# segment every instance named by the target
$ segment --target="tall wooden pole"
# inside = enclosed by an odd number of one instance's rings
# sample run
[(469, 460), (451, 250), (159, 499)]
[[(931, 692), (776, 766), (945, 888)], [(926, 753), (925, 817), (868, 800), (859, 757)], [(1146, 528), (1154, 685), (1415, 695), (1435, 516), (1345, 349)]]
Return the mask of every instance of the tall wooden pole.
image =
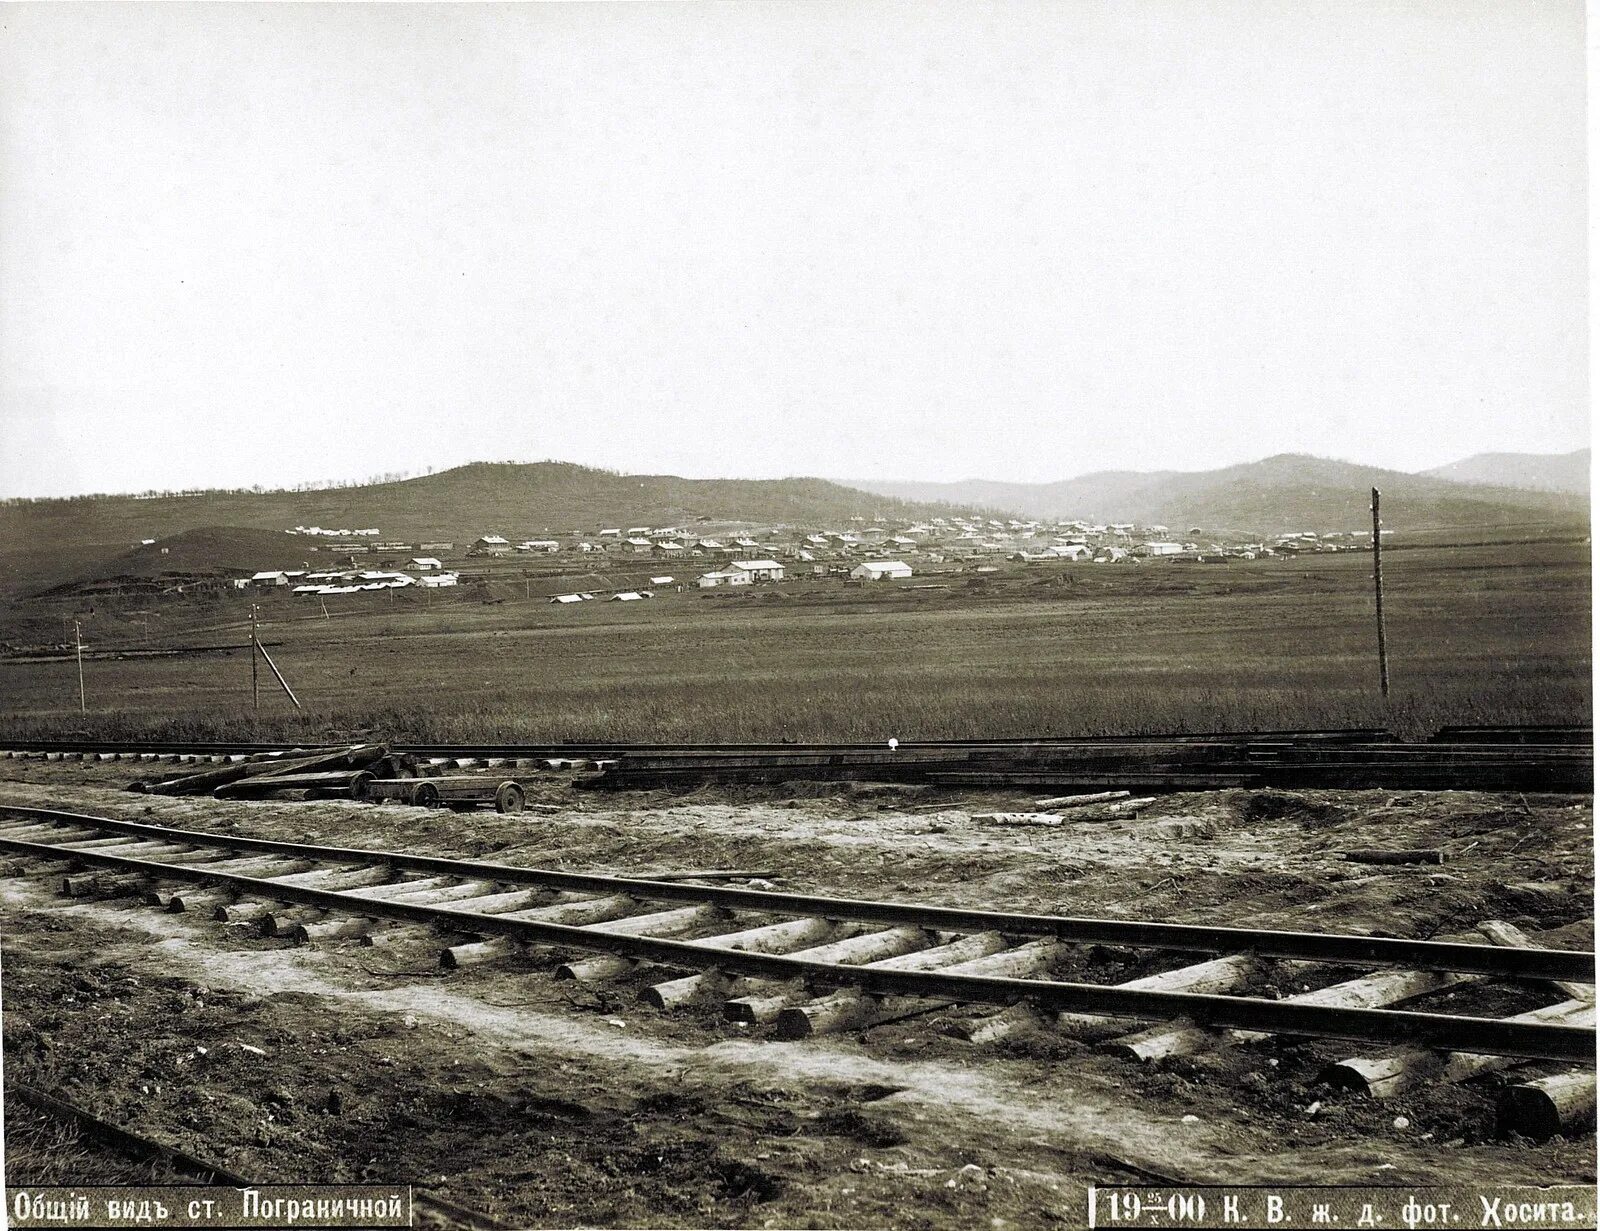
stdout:
[(1383, 607), (1383, 590), (1381, 564), (1381, 538), (1380, 493), (1377, 488), (1371, 488), (1373, 574), (1375, 589), (1375, 604), (1380, 683), (1381, 695), (1387, 697), (1389, 693), (1389, 680)]
[(86, 697), (83, 666), (81, 628), (79, 621), (74, 619), (73, 623), (76, 646), (76, 655), (79, 685), (80, 689), (80, 712), (86, 713)]
[(280, 671), (264, 647), (260, 647), (258, 642), (259, 652), (296, 709), (302, 708), (300, 703)]
[(250, 627), (252, 690), (253, 704), (253, 710), (259, 711), (259, 689), (258, 656), (259, 646), (257, 632), (257, 622), (256, 605), (252, 603), (250, 611)]

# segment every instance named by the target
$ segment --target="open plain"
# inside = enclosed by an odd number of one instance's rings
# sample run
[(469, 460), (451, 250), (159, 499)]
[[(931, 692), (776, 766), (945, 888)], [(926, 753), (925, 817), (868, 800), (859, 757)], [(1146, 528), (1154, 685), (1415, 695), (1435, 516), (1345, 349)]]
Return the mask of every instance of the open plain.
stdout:
[[(83, 615), (89, 714), (80, 716), (73, 656), (0, 656), (0, 729), (14, 736), (322, 739), (370, 729), (403, 741), (862, 740), (1374, 726), (1414, 733), (1449, 723), (1570, 723), (1590, 720), (1590, 554), (1586, 541), (1510, 541), (1478, 545), (1421, 545), (1385, 555), (1392, 696), (1378, 696), (1369, 558), (1358, 552), (1211, 564), (1160, 560), (1140, 566), (1010, 565), (993, 572), (927, 571), (910, 584), (847, 585), (833, 579), (707, 591), (663, 589), (650, 603), (548, 603), (571, 579), (502, 576), (458, 593), (351, 596), (342, 603), (283, 596), (261, 605), (261, 634), (305, 708), (297, 713), (265, 674), (259, 715), (251, 710), (247, 602), (170, 602), (152, 613), (103, 606)], [(10, 612), (11, 640), (61, 641), (61, 613), (31, 603)]]

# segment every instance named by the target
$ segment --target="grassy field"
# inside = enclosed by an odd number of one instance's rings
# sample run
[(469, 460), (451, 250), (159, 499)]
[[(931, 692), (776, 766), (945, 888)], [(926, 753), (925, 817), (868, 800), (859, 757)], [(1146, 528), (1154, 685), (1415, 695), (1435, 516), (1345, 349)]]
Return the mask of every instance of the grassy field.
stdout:
[[(264, 673), (261, 714), (251, 714), (247, 652), (88, 662), (89, 714), (79, 715), (74, 663), (0, 660), (0, 731), (12, 735), (319, 738), (369, 731), (414, 740), (620, 740), (889, 739), (1385, 724), (1411, 735), (1444, 723), (1589, 722), (1591, 571), (1587, 544), (1548, 543), (1477, 548), (1421, 548), (1385, 556), (1393, 693), (1386, 703), (1378, 694), (1368, 559), (1357, 554), (1211, 565), (1160, 563), (1138, 567), (1044, 566), (935, 578), (950, 588), (919, 590), (806, 582), (736, 594), (668, 593), (648, 603), (558, 606), (510, 597), (493, 605), (460, 597), (434, 605), (373, 604), (323, 620), (297, 599), (270, 606), (262, 634), (305, 705), (297, 714)], [(165, 620), (172, 644), (228, 641), (240, 635), (242, 606)], [(107, 615), (96, 633), (105, 645), (113, 631)]]

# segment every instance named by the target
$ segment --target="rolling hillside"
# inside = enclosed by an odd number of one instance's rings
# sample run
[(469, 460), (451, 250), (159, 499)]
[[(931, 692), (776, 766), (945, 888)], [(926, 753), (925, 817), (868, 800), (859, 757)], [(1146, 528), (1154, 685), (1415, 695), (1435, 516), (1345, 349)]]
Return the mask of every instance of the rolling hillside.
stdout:
[(118, 496), (16, 502), (0, 508), (0, 554), (29, 550), (47, 542), (114, 545), (119, 551), (148, 538), (160, 539), (204, 526), (227, 526), (279, 531), (302, 525), (355, 529), (376, 526), (387, 539), (439, 538), (468, 541), (492, 531), (511, 536), (607, 527), (682, 525), (690, 527), (698, 520), (843, 525), (852, 517), (930, 516), (949, 510), (887, 498), (818, 479), (746, 480), (696, 480), (665, 476), (624, 475), (561, 463), (531, 463), (477, 463), (409, 480), (316, 491), (219, 492), (149, 498)]
[(1205, 472), (1101, 472), (1050, 484), (1004, 484), (976, 481), (948, 484), (860, 482), (866, 489), (906, 499), (982, 503), (1033, 517), (1063, 517), (1266, 533), (1299, 530), (1359, 529), (1368, 521), (1369, 489), (1375, 486), (1383, 492), (1386, 522), (1411, 528), (1481, 527), (1550, 521), (1580, 523), (1588, 518), (1587, 494), (1542, 492), (1469, 484), (1296, 454), (1284, 454), (1253, 462)]
[(1584, 449), (1565, 454), (1484, 453), (1423, 472), (1427, 476), (1459, 483), (1486, 484), (1518, 489), (1586, 495), (1589, 491), (1591, 450)]

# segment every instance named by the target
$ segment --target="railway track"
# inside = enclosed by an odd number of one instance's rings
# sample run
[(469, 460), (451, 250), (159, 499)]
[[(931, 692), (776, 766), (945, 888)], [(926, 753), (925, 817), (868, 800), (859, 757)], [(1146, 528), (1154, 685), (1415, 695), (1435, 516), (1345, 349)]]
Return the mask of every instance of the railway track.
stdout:
[[(642, 788), (720, 783), (771, 783), (797, 779), (830, 780), (873, 779), (981, 789), (1124, 789), (1179, 791), (1234, 787), (1444, 789), (1590, 793), (1593, 788), (1592, 738), (1586, 727), (1448, 727), (1423, 742), (1404, 742), (1379, 729), (1222, 733), (1180, 733), (1144, 736), (933, 741), (896, 743), (700, 744), (388, 745), (395, 755), (414, 761), (424, 774), (477, 768), (532, 772), (553, 770), (595, 773), (584, 785), (606, 788)], [(14, 741), (0, 748), (0, 758), (188, 763), (217, 762), (296, 751), (295, 745), (226, 743), (187, 744)]]
[[(1594, 954), (1539, 946), (1497, 924), (1490, 943), (1266, 930), (1012, 913), (770, 892), (741, 887), (589, 874), (196, 832), (106, 817), (8, 805), (0, 808), (0, 853), (10, 857), (12, 874), (51, 877), (68, 896), (118, 899), (244, 926), (240, 931), (316, 943), (431, 943), (445, 969), (497, 962), (531, 951), (547, 954), (558, 978), (637, 986), (644, 1001), (663, 1010), (721, 998), (724, 1017), (793, 1038), (859, 1029), (956, 1004), (969, 1006), (961, 1031), (977, 1044), (1026, 1026), (1044, 1026), (1141, 1060), (1190, 1054), (1279, 1036), (1346, 1041), (1360, 1046), (1332, 1075), (1381, 1097), (1425, 1082), (1459, 1081), (1533, 1060), (1581, 1066), (1565, 1079), (1594, 1090)], [(1498, 989), (1510, 982), (1546, 990), (1539, 1008), (1508, 1017), (1392, 1007), (1448, 989)], [(1160, 969), (1117, 986), (1083, 980), (1095, 947), (1135, 951)], [(1275, 964), (1311, 990), (1276, 1000), (1245, 994)]]

